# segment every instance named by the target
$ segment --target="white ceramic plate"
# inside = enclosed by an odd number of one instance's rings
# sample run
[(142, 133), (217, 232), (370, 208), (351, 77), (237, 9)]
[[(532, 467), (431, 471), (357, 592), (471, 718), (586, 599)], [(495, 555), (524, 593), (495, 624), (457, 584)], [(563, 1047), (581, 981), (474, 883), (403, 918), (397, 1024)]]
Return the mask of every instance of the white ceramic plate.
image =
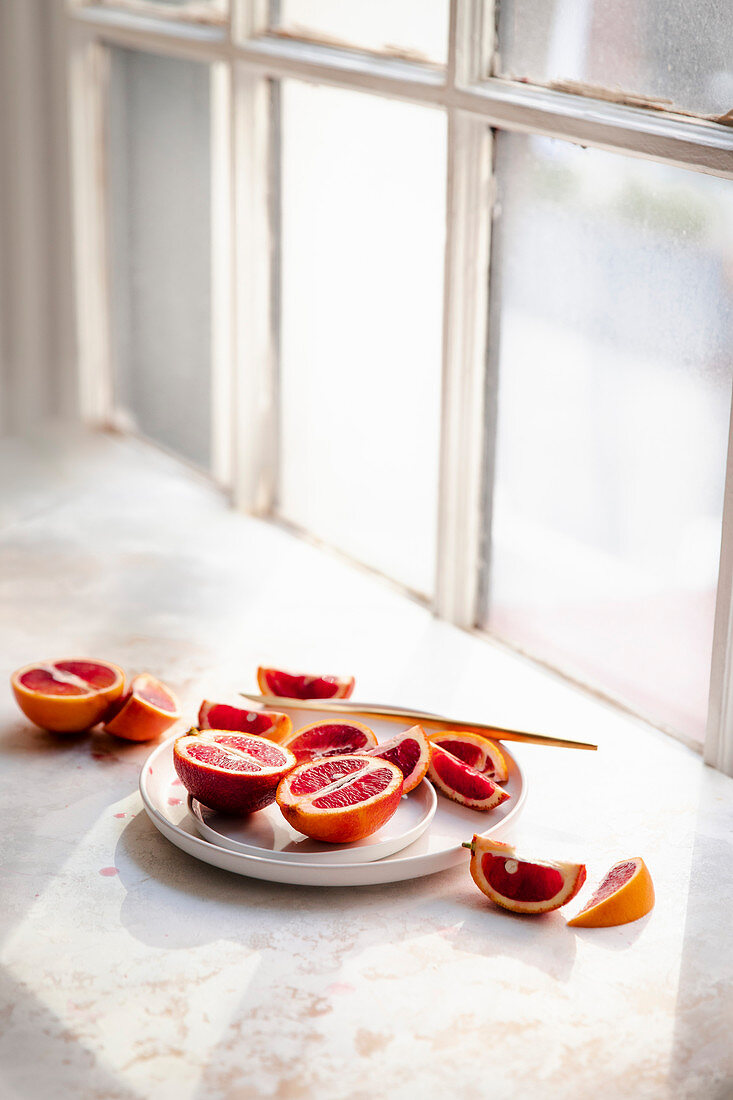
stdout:
[(346, 864), (369, 862), (394, 854), (417, 840), (429, 825), (436, 811), (437, 797), (432, 784), (424, 780), (413, 792), (403, 797), (391, 819), (375, 833), (357, 842), (341, 845), (326, 844), (309, 838), (291, 827), (275, 804), (244, 818), (235, 818), (218, 813), (189, 796), (188, 803), (197, 829), (206, 840), (244, 855), (307, 863)]
[[(334, 886), (368, 885), (406, 880), (445, 870), (466, 860), (467, 855), (460, 845), (477, 831), (486, 835), (496, 833), (521, 811), (526, 794), (526, 785), (519, 765), (504, 744), (502, 750), (507, 760), (509, 779), (503, 786), (512, 797), (487, 815), (468, 809), (439, 796), (434, 816), (421, 836), (394, 854), (366, 862), (355, 860), (349, 863), (287, 859), (272, 849), (259, 855), (236, 851), (199, 836), (194, 818), (188, 808), (187, 794), (174, 772), (172, 738), (153, 749), (141, 771), (140, 791), (146, 811), (157, 829), (174, 844), (197, 859), (238, 874), (270, 881), (303, 885)], [(333, 715), (288, 709), (295, 729), (320, 719), (332, 721)], [(387, 740), (400, 729), (395, 724), (373, 720), (370, 724), (379, 741)]]

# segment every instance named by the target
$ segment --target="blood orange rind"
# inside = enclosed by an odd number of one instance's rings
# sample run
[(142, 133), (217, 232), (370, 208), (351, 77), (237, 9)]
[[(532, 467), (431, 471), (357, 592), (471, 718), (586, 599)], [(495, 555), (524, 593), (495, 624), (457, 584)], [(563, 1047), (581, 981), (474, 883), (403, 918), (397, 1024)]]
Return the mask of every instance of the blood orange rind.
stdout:
[(300, 728), (282, 741), (294, 754), (299, 763), (318, 758), (360, 753), (376, 747), (377, 740), (372, 730), (364, 724), (354, 721), (318, 721)]
[(59, 733), (78, 732), (91, 728), (105, 718), (110, 708), (123, 693), (125, 682), (124, 670), (109, 662), (84, 658), (67, 658), (30, 664), (15, 671), (11, 676), (11, 685), (16, 702), (26, 717), (37, 726)]
[(281, 745), (262, 737), (225, 730), (200, 730), (195, 729), (175, 740), (173, 749), (174, 765), (177, 775), (188, 792), (201, 803), (220, 812), (242, 816), (264, 808), (274, 801), (277, 788), (283, 777), (297, 764), (294, 755)]
[(463, 845), (471, 850), (470, 873), (477, 886), (489, 899), (502, 908), (521, 914), (540, 914), (555, 910), (566, 904), (578, 893), (586, 878), (586, 866), (578, 863), (524, 859), (518, 856), (513, 846), (475, 834), (471, 842)]
[(262, 694), (295, 699), (326, 699), (347, 698), (352, 694), (355, 682), (354, 677), (340, 677), (329, 675), (324, 676), (291, 672), (260, 666), (257, 670), (257, 681)]
[(142, 742), (156, 739), (180, 718), (180, 706), (174, 693), (164, 684), (146, 672), (133, 679), (128, 692), (121, 701), (115, 713), (105, 724), (105, 731), (123, 739)]
[(640, 856), (617, 862), (607, 873), (596, 888), (588, 901), (575, 917), (568, 920), (568, 925), (575, 927), (610, 927), (632, 922), (648, 914), (654, 906), (655, 900), (654, 886), (649, 871)]
[(287, 714), (269, 711), (253, 711), (231, 705), (204, 700), (200, 707), (198, 715), (198, 728), (204, 729), (228, 730), (262, 736), (277, 742), (283, 742), (292, 732), (292, 721)]
[(398, 807), (403, 791), (402, 771), (395, 764), (363, 754), (348, 755), (319, 759), (300, 764), (281, 781), (277, 789), (276, 800), (281, 812), (292, 827), (311, 838), (328, 843), (346, 843), (358, 841), (374, 833), (392, 817)]
[(442, 794), (460, 804), (479, 811), (488, 812), (507, 800), (511, 796), (487, 776), (466, 764), (438, 745), (433, 744), (431, 750), (431, 759), (427, 773), (428, 777)]
[(428, 735), (431, 743), (439, 745), (451, 754), (481, 773), (486, 774), (496, 782), (503, 783), (508, 779), (508, 771), (504, 755), (495, 743), (479, 734), (467, 731), (442, 730)]
[(403, 773), (403, 793), (407, 794), (416, 788), (426, 775), (430, 764), (431, 754), (430, 742), (421, 726), (415, 725), (402, 733), (366, 751), (366, 755), (382, 758), (397, 765)]

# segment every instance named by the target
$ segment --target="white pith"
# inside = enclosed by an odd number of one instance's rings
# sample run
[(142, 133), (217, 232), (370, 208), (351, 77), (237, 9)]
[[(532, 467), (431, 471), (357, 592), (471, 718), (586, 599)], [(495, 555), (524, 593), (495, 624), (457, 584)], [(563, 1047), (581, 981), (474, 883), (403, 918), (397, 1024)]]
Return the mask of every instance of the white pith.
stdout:
[[(213, 736), (206, 736), (208, 732), (237, 736), (237, 731), (207, 731), (198, 735), (184, 736), (178, 746), (178, 752), (183, 755), (193, 765), (216, 771), (230, 776), (238, 774), (264, 776), (282, 771), (282, 768), (288, 766), (290, 754), (285, 753), (282, 746), (277, 746), (283, 753), (284, 758), (281, 765), (266, 765), (255, 756), (232, 746), (222, 744)], [(189, 745), (195, 741), (203, 741), (214, 745), (223, 752), (245, 760), (256, 765), (259, 770), (253, 773), (242, 772), (238, 773), (209, 762), (201, 761), (189, 755), (188, 750)], [(243, 735), (239, 736), (256, 736), (254, 735)]]

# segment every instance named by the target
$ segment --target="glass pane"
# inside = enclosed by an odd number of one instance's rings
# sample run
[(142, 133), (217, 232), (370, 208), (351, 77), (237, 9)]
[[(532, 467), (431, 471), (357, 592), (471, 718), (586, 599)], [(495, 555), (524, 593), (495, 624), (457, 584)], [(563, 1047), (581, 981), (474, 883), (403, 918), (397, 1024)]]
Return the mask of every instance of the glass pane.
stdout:
[(169, 59), (121, 49), (112, 49), (109, 103), (109, 184), (111, 275), (116, 402), (120, 415), (138, 431), (201, 466), (208, 467), (210, 456), (211, 346), (211, 252), (210, 92), (208, 67), (199, 63)]
[(435, 557), (441, 368), (442, 269), (444, 244), (446, 119), (441, 112), (352, 92), (285, 82), (282, 91), (282, 242), (281, 463), (280, 510), (288, 520), (420, 592), (432, 592)]
[(501, 74), (545, 83), (566, 80), (580, 81), (618, 91), (667, 101), (693, 113), (718, 115), (729, 111), (733, 102), (733, 21), (730, 4), (681, 0), (502, 0), (499, 9), (499, 51)]
[(448, 36), (448, 0), (349, 0), (348, 4), (341, 0), (282, 0), (273, 5), (273, 28), (291, 36), (317, 40), (321, 42), (422, 61), (445, 64)]
[(499, 209), (494, 240), (492, 327), (499, 370), (499, 406), (489, 594), (484, 623), (494, 632), (627, 703), (642, 714), (685, 733), (702, 738), (705, 720), (719, 547), (733, 349), (733, 186), (714, 178), (546, 139), (500, 134), (497, 151)]

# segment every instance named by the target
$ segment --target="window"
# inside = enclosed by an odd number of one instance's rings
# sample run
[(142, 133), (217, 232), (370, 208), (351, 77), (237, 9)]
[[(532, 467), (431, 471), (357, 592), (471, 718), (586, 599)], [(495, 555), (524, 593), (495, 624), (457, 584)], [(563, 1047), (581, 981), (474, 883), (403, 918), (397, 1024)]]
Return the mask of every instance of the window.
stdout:
[(78, 0), (69, 11), (78, 267), (82, 393), (87, 419), (137, 431), (211, 474), (241, 508), (282, 521), (392, 579), (456, 624), (496, 636), (695, 744), (719, 767), (733, 768), (728, 692), (733, 554), (733, 508), (724, 507), (732, 372), (733, 272), (733, 131), (724, 124), (733, 98), (729, 22), (682, 0), (631, 5), (623, 18), (607, 0), (546, 4), (531, 0), (405, 0), (393, 1), (260, 0)]

